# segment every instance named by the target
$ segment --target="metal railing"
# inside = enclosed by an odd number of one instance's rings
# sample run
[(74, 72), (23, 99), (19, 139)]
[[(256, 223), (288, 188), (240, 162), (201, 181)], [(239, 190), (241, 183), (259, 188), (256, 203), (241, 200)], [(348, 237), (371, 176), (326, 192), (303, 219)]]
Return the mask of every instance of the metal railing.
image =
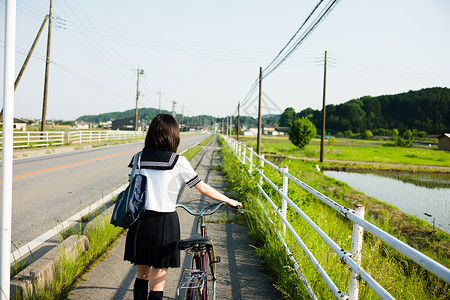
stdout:
[[(283, 232), (287, 228), (337, 299), (358, 299), (360, 279), (364, 280), (369, 287), (382, 299), (395, 299), (392, 295), (367, 273), (361, 266), (361, 253), (364, 229), (368, 231), (392, 247), (446, 282), (450, 284), (450, 270), (441, 264), (435, 261), (389, 234), (364, 219), (364, 206), (358, 204), (354, 210), (341, 205), (312, 188), (289, 173), (287, 167), (281, 168), (265, 159), (263, 155), (259, 155), (253, 151), (253, 148), (228, 137), (224, 137), (228, 145), (238, 159), (245, 167), (250, 174), (254, 174), (255, 170), (259, 175), (259, 179), (256, 183), (260, 192), (278, 215), (283, 224)], [(289, 180), (317, 198), (353, 222), (352, 247), (350, 251), (343, 249), (337, 244), (294, 203), (288, 196), (288, 184)], [(302, 218), (306, 221), (309, 226), (326, 242), (339, 257), (342, 262), (349, 266), (351, 270), (348, 293), (341, 291), (327, 274), (286, 218), (287, 212), (287, 203)], [(311, 298), (317, 299), (311, 287), (293, 257), (281, 234), (277, 232), (278, 236), (286, 251), (299, 277)], [(278, 172), (283, 176), (282, 188), (280, 188), (264, 175), (264, 167), (265, 163)], [(281, 209), (276, 205), (262, 187), (263, 181), (267, 182), (282, 198)], [(255, 156), (260, 162), (259, 168), (253, 161)], [(262, 204), (258, 198), (259, 205), (265, 210)], [(265, 214), (273, 224), (268, 213)]]
[[(13, 135), (13, 148), (32, 148), (37, 147), (60, 146), (69, 143), (76, 144), (97, 142), (128, 139), (139, 138), (144, 138), (146, 133), (143, 131), (134, 132), (136, 131), (75, 131), (71, 132), (55, 131), (47, 131), (43, 132), (37, 131), (15, 131)], [(3, 139), (1, 131), (0, 133), (0, 150), (3, 145)]]

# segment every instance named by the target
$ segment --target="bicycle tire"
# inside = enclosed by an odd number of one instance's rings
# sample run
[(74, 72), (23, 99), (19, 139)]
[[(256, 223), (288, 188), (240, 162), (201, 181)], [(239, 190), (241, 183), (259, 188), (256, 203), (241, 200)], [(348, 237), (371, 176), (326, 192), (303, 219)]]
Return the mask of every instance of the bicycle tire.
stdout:
[[(186, 300), (202, 300), (202, 294), (200, 288), (189, 288), (186, 292)], [(193, 270), (194, 269), (201, 270), (201, 263), (202, 257), (200, 256), (194, 255), (192, 258), (192, 262), (191, 266)], [(198, 283), (194, 282), (193, 281), (192, 285), (196, 285)], [(206, 283), (204, 288), (206, 289)]]
[[(216, 266), (216, 259), (214, 246), (212, 243), (212, 245), (208, 252), (206, 264), (205, 266), (207, 269), (206, 277), (208, 286), (207, 291), (207, 293), (208, 299), (215, 300), (216, 298)], [(209, 266), (208, 264), (209, 261)]]

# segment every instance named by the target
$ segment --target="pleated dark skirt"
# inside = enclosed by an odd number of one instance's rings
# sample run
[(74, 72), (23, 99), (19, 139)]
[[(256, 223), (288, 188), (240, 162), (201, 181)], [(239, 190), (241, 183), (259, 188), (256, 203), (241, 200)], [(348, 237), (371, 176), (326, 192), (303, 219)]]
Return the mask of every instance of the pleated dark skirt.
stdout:
[(129, 228), (126, 239), (124, 259), (136, 265), (147, 265), (156, 268), (173, 268), (180, 267), (180, 250), (176, 249), (180, 239), (180, 227), (177, 212), (172, 212), (166, 213), (146, 210), (145, 212), (133, 226)]

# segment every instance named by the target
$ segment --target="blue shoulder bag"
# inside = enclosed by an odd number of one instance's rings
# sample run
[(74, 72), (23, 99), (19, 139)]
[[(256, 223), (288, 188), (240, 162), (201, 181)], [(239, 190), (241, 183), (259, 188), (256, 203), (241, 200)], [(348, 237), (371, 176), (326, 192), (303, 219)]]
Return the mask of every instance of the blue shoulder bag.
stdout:
[(142, 151), (139, 151), (133, 158), (132, 168), (130, 178), (130, 182), (126, 189), (119, 194), (116, 201), (110, 223), (116, 226), (124, 228), (128, 228), (134, 224), (145, 210), (145, 206), (147, 186), (147, 178), (145, 175), (135, 174), (136, 167), (140, 167), (140, 159), (142, 155)]

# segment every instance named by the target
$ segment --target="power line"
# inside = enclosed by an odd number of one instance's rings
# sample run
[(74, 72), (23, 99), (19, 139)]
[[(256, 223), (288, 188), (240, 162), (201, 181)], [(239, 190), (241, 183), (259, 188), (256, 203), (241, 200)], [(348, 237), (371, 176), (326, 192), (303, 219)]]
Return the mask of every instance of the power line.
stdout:
[(283, 48), (282, 48), (278, 54), (269, 64), (263, 71), (263, 73), (266, 72), (266, 71), (278, 58), (297, 35), (307, 22), (317, 9), (323, 1), (324, 0), (320, 0), (318, 3), (306, 19), (300, 27), (290, 39)]
[[(330, 0), (325, 6), (315, 19), (302, 34), (299, 35), (299, 33), (304, 27), (322, 4), (323, 0), (320, 0), (299, 28), (282, 49), (270, 63), (265, 67), (263, 72), (262, 79), (266, 78), (269, 75), (285, 62), (287, 58), (291, 56), (298, 47), (312, 32), (322, 21), (326, 17), (333, 7), (340, 0)], [(247, 103), (252, 96), (255, 91), (259, 81), (257, 78), (245, 97), (241, 102), (243, 107)], [(296, 41), (293, 43), (291, 42), (297, 37)], [(290, 48), (287, 50), (285, 49)]]
[[(67, 73), (83, 81), (100, 90), (118, 98), (132, 102), (134, 101), (130, 98), (126, 97), (115, 91), (87, 77), (56, 61), (52, 58), (51, 63)], [(39, 60), (44, 61), (46, 60), (45, 56), (33, 54), (31, 58)], [(28, 51), (24, 49), (16, 47), (16, 52), (22, 54), (27, 55)], [(0, 41), (0, 48), (4, 48), (4, 41)]]
[(279, 59), (278, 63), (268, 71), (266, 69), (266, 73), (263, 75), (263, 79), (269, 75), (274, 71), (282, 64), (285, 62), (285, 61), (298, 47), (312, 32), (323, 20), (329, 13), (332, 9), (334, 6), (340, 0), (331, 0), (325, 7), (319, 15), (320, 16), (317, 16), (312, 25), (309, 26), (305, 33), (302, 34), (291, 47), (288, 51), (283, 57)]

